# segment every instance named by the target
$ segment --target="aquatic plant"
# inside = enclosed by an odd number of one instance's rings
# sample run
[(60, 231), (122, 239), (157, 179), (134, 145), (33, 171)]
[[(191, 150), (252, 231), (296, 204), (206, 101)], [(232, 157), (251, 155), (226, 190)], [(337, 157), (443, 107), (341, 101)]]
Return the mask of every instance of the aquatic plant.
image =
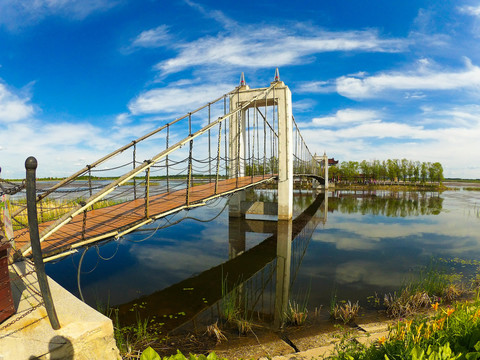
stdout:
[(287, 310), (284, 315), (285, 315), (285, 320), (288, 324), (296, 326), (300, 326), (305, 324), (307, 317), (308, 311), (305, 304), (302, 306), (297, 302), (294, 300), (290, 301), (288, 305)]
[(110, 307), (108, 303), (105, 305), (97, 302), (97, 309), (103, 313), (103, 314), (112, 319), (114, 331), (114, 338), (121, 355), (125, 358), (131, 358), (136, 353), (138, 353), (147, 346), (164, 341), (166, 338), (160, 338), (162, 333), (161, 329), (164, 323), (158, 322), (155, 317), (151, 319), (141, 317), (138, 310), (143, 307), (146, 303), (136, 304), (129, 310), (135, 311), (136, 321), (134, 324), (126, 326), (120, 323), (119, 316), (119, 309)]
[(409, 289), (403, 289), (398, 296), (396, 292), (392, 294), (385, 294), (383, 303), (386, 307), (386, 313), (388, 316), (397, 318), (402, 317), (408, 316), (418, 311), (422, 308), (427, 308), (431, 303), (430, 297), (428, 293), (424, 291), (413, 292)]
[(350, 300), (344, 302), (335, 304), (331, 313), (331, 317), (336, 320), (341, 320), (345, 324), (352, 322), (358, 315), (360, 309), (359, 302), (352, 303)]
[(225, 318), (226, 322), (235, 325), (237, 328), (239, 333), (243, 335), (247, 334), (252, 328), (252, 316), (253, 312), (249, 310), (247, 289), (240, 284), (234, 285), (232, 290), (229, 290), (228, 285), (228, 274), (224, 279), (222, 274), (222, 299), (220, 303), (221, 314)]
[(429, 266), (421, 270), (418, 276), (414, 277), (401, 289), (399, 294), (395, 293), (385, 294), (383, 304), (385, 305), (387, 315), (394, 317), (403, 317), (408, 316), (417, 312), (423, 308), (427, 308), (432, 304), (438, 300), (446, 303), (450, 303), (459, 298), (467, 292), (461, 283), (462, 275), (458, 274), (446, 274), (439, 269), (436, 262), (432, 261)]
[(215, 337), (218, 343), (219, 343), (223, 340), (227, 341), (227, 337), (226, 337), (218, 326), (218, 319), (214, 324), (208, 325), (206, 329), (206, 334), (208, 334), (210, 336)]

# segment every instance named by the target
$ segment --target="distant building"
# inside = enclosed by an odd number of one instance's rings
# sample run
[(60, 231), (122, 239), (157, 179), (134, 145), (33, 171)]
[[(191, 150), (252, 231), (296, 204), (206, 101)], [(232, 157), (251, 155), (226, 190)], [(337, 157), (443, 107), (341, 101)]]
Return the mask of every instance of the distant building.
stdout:
[(334, 158), (329, 159), (331, 158), (328, 159), (328, 164), (329, 166), (333, 166), (337, 165), (339, 161), (334, 159)]
[[(334, 159), (335, 158), (329, 158), (328, 161), (328, 165), (331, 166), (335, 166), (337, 165), (339, 161)], [(316, 155), (315, 153), (314, 158), (317, 162), (322, 162), (325, 155)]]

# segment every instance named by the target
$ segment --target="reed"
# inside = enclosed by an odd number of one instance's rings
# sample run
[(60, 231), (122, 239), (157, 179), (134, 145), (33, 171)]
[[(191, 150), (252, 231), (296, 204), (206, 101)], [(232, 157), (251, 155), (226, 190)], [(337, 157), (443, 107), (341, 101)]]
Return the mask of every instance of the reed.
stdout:
[[(37, 203), (37, 217), (39, 224), (56, 220), (65, 214), (76, 208), (79, 204), (83, 202), (84, 198), (79, 198), (72, 200), (56, 200), (44, 199)], [(10, 203), (11, 213), (14, 214), (18, 212), (12, 220), (14, 230), (17, 230), (28, 227), (28, 217), (26, 205), (26, 200), (20, 200)], [(92, 205), (88, 210), (93, 210), (115, 205), (120, 203), (119, 201), (107, 200), (100, 200)]]

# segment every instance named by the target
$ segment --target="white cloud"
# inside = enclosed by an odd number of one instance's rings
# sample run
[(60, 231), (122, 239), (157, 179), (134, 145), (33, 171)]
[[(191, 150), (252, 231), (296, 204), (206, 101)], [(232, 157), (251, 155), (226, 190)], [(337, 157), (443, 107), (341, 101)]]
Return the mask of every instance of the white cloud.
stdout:
[(371, 122), (379, 119), (379, 115), (377, 111), (371, 110), (363, 110), (351, 109), (350, 108), (346, 109), (338, 110), (335, 115), (317, 118), (312, 119), (312, 124), (318, 126), (343, 126), (347, 124), (353, 124), (358, 123)]
[(122, 113), (118, 115), (117, 115), (115, 119), (115, 124), (118, 126), (122, 126), (131, 122), (130, 114), (126, 113)]
[(404, 40), (394, 39), (381, 39), (375, 31), (354, 31), (338, 32), (318, 31), (312, 30), (310, 35), (299, 35), (284, 28), (272, 27), (244, 26), (240, 35), (234, 34), (221, 34), (214, 37), (204, 37), (188, 43), (182, 43), (176, 46), (179, 52), (178, 56), (158, 63), (156, 67), (163, 75), (178, 72), (190, 67), (199, 66), (210, 66), (264, 68), (297, 64), (314, 61), (309, 56), (323, 52), (342, 51), (395, 52), (403, 50), (407, 44)]
[(30, 99), (27, 97), (22, 97), (13, 93), (12, 91), (8, 89), (6, 85), (0, 83), (0, 123), (6, 123), (13, 122), (26, 119), (30, 117), (34, 113), (33, 106), (29, 103)]
[(418, 70), (404, 73), (400, 72), (387, 72), (372, 76), (360, 77), (342, 76), (336, 80), (337, 90), (339, 94), (352, 99), (361, 99), (379, 97), (385, 96), (385, 91), (407, 91), (422, 90), (426, 91), (447, 90), (460, 90), (467, 89), (480, 90), (480, 68), (470, 63), (467, 58), (467, 63), (465, 68), (458, 71), (446, 71), (430, 70), (425, 67), (425, 62), (420, 62), (421, 66)]
[(335, 84), (331, 82), (325, 81), (312, 81), (310, 82), (305, 82), (300, 84), (295, 89), (297, 93), (330, 93), (335, 91), (336, 89)]
[[(364, 160), (396, 158), (404, 158), (422, 161), (440, 162), (443, 166), (446, 177), (480, 178), (480, 165), (477, 159), (477, 155), (480, 151), (478, 140), (480, 136), (480, 106), (475, 104), (462, 106), (423, 107), (419, 113), (409, 115), (408, 123), (395, 115), (385, 118), (387, 114), (380, 114), (381, 119), (368, 119), (368, 109), (362, 109), (366, 111), (364, 121), (339, 123), (334, 130), (320, 127), (314, 123), (299, 123), (302, 134), (312, 152), (321, 153), (326, 150), (328, 155), (342, 161), (347, 160)], [(340, 111), (333, 115), (325, 117), (325, 128), (328, 121), (335, 121), (342, 116)], [(354, 110), (346, 109), (353, 112), (352, 119), (356, 119)]]
[(304, 112), (310, 112), (316, 106), (316, 102), (314, 100), (310, 99), (303, 99), (301, 100), (295, 101), (293, 105), (296, 114), (298, 114)]
[(462, 13), (473, 16), (478, 17), (480, 17), (480, 5), (478, 6), (466, 6), (458, 7), (458, 10)]
[(187, 5), (198, 11), (207, 18), (212, 19), (220, 23), (226, 28), (234, 28), (238, 26), (236, 22), (225, 15), (222, 11), (218, 10), (207, 9), (199, 4), (190, 0), (184, 0)]
[(423, 127), (419, 126), (414, 126), (393, 122), (383, 122), (380, 120), (370, 122), (359, 124), (358, 126), (341, 129), (336, 131), (337, 136), (345, 138), (373, 138), (382, 139), (386, 138), (393, 139), (421, 139), (425, 140), (431, 138), (428, 132), (424, 131)]
[(117, 5), (119, 1), (113, 0), (24, 0), (20, 1), (14, 0), (4, 0), (0, 2), (0, 24), (4, 24), (11, 29), (21, 28), (36, 23), (44, 18), (48, 16), (55, 15), (63, 16), (79, 20), (83, 19), (94, 12), (107, 10)]
[(171, 86), (149, 90), (141, 94), (129, 103), (128, 108), (133, 115), (159, 113), (164, 112), (171, 113), (180, 111), (186, 113), (193, 110), (198, 106), (203, 105), (209, 101), (218, 97), (222, 94), (232, 90), (232, 86), (228, 84), (210, 84), (206, 85), (186, 86)]
[(341, 284), (347, 284), (360, 282), (381, 287), (385, 287), (400, 286), (404, 280), (405, 276), (403, 272), (397, 271), (387, 272), (379, 269), (378, 263), (365, 261), (356, 260), (343, 263), (338, 265), (335, 270), (335, 281)]
[(142, 47), (147, 48), (158, 47), (166, 45), (170, 39), (170, 35), (168, 32), (168, 25), (162, 25), (153, 29), (142, 31), (132, 43), (132, 47)]

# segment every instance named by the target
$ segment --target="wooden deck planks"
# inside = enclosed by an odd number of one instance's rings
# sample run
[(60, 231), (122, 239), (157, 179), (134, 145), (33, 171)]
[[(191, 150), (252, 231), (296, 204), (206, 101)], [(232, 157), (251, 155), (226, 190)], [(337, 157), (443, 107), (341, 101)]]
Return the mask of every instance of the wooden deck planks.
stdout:
[[(73, 248), (77, 245), (111, 233), (116, 233), (131, 228), (145, 220), (145, 200), (142, 198), (103, 208), (87, 211), (84, 236), (82, 236), (83, 220), (83, 213), (77, 215), (68, 223), (54, 233), (42, 243), (43, 256), (47, 257)], [(217, 191), (215, 195), (215, 182), (191, 187), (189, 191), (189, 206), (200, 203), (207, 199), (234, 191), (238, 189), (257, 184), (273, 178), (273, 174), (264, 176), (242, 177), (218, 181)], [(150, 218), (155, 217), (182, 209), (186, 206), (186, 188), (176, 191), (150, 196), (148, 205)], [(16, 248), (19, 249), (30, 241), (29, 232), (24, 229), (15, 232), (15, 236), (19, 236), (16, 240)], [(54, 221), (39, 224), (40, 235)]]

